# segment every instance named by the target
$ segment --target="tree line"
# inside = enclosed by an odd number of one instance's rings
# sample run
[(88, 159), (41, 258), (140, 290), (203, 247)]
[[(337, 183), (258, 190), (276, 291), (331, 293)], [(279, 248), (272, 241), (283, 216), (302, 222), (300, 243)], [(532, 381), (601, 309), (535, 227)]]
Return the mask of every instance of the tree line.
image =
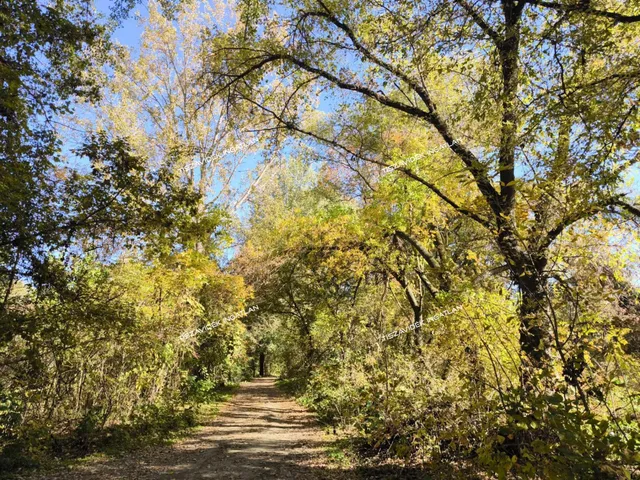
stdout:
[[(211, 398), (217, 390), (267, 368), (323, 420), (376, 454), (435, 468), (443, 463), (464, 476), (484, 472), (503, 478), (630, 478), (637, 473), (640, 327), (638, 281), (638, 113), (640, 6), (637, 2), (410, 0), (337, 2), (328, 0), (148, 2), (136, 48), (113, 41), (114, 30), (136, 5), (117, 2), (109, 17), (97, 13), (83, 0), (50, 3), (2, 2), (1, 76), (0, 331), (0, 444), (4, 465), (13, 469), (37, 460), (92, 451), (111, 439), (153, 430), (160, 436), (194, 422), (190, 406)], [(380, 344), (379, 337), (410, 324), (421, 326)], [(258, 310), (245, 318), (221, 321), (249, 304)], [(202, 333), (179, 342), (180, 334), (200, 328)], [(426, 321), (445, 309), (452, 314)]]

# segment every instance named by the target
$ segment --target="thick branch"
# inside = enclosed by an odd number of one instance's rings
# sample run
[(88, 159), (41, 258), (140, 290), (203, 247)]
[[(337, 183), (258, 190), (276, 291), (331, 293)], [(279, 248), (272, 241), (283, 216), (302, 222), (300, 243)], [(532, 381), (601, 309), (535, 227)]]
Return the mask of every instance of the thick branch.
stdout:
[(431, 268), (435, 270), (439, 270), (440, 266), (436, 260), (426, 249), (423, 245), (410, 235), (407, 233), (396, 229), (395, 234), (404, 240), (412, 246), (427, 262)]
[[(444, 120), (437, 112), (436, 106), (430, 98), (427, 91), (416, 85), (417, 91), (427, 107), (427, 111), (413, 105), (409, 105), (391, 98), (385, 94), (364, 85), (354, 80), (350, 81), (345, 80), (330, 72), (309, 63), (288, 53), (270, 53), (262, 57), (258, 63), (237, 74), (220, 74), (224, 77), (229, 77), (230, 81), (213, 95), (231, 86), (267, 64), (282, 61), (287, 62), (324, 79), (341, 89), (355, 92), (372, 99), (381, 104), (425, 121), (433, 126), (470, 171), (480, 191), (494, 213), (499, 216), (502, 211), (498, 195), (487, 174), (486, 168), (472, 152), (457, 140)], [(402, 73), (393, 73), (397, 76)], [(235, 50), (232, 48), (223, 50)], [(400, 75), (400, 79), (404, 80)]]
[(419, 301), (416, 298), (413, 292), (407, 282), (405, 278), (399, 273), (390, 268), (389, 269), (390, 272), (403, 289), (413, 311), (415, 316), (418, 317), (421, 315), (422, 308)]
[(573, 224), (581, 220), (586, 219), (594, 215), (603, 211), (608, 207), (616, 206), (639, 218), (640, 218), (640, 207), (628, 203), (623, 201), (618, 198), (615, 198), (592, 206), (588, 208), (566, 216), (553, 228), (548, 232), (543, 246), (547, 247), (567, 228)]
[(583, 2), (572, 5), (568, 5), (558, 2), (535, 0), (525, 0), (525, 2), (534, 5), (548, 8), (567, 13), (576, 12), (591, 15), (604, 17), (619, 23), (632, 23), (640, 21), (640, 15), (629, 15), (593, 8), (588, 4), (591, 2)]
[(425, 274), (421, 270), (415, 269), (416, 272), (425, 287), (432, 297), (433, 298), (435, 298), (437, 293), (438, 293), (438, 289), (433, 286), (433, 284), (427, 279)]
[(382, 166), (394, 168), (427, 187), (434, 193), (458, 212), (472, 219), (488, 229), (492, 228), (492, 224), (488, 220), (473, 212), (459, 205), (445, 194), (433, 184), (419, 176), (406, 167), (394, 167), (384, 162), (367, 157), (353, 151), (347, 147), (334, 140), (323, 137), (313, 132), (301, 128), (297, 126), (292, 122), (285, 119), (280, 115), (257, 102), (251, 99), (245, 99), (249, 102), (273, 116), (284, 128), (297, 132), (303, 135), (308, 136), (320, 142), (342, 151), (356, 159)]
[(500, 45), (502, 40), (499, 34), (492, 28), (487, 23), (478, 12), (476, 12), (470, 4), (465, 0), (456, 0), (456, 4), (457, 3), (462, 6), (467, 13), (472, 17), (475, 22), (482, 30), (482, 31), (492, 39), (496, 45)]
[(611, 202), (610, 205), (621, 207), (624, 210), (639, 218), (640, 218), (640, 207), (631, 204), (618, 200)]

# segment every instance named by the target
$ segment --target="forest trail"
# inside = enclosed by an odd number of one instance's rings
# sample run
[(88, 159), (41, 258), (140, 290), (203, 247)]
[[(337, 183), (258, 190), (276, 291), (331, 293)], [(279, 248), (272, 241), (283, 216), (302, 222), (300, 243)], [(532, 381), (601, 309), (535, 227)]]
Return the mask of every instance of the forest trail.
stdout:
[(30, 480), (153, 480), (165, 479), (186, 480), (214, 479), (239, 480), (280, 479), (311, 480), (336, 480), (451, 479), (452, 469), (430, 476), (419, 470), (388, 465), (382, 466), (359, 467), (355, 469), (343, 468), (328, 460), (326, 448), (332, 440), (321, 429), (313, 415), (279, 391), (275, 384), (275, 378), (257, 378), (249, 382), (244, 382), (230, 401), (224, 403), (215, 417), (204, 421), (195, 433), (170, 445), (150, 447), (115, 458), (93, 460), (65, 471), (42, 473), (23, 478)]
[(299, 479), (303, 480), (356, 478), (349, 472), (327, 466), (324, 449), (327, 443), (322, 431), (315, 422), (314, 416), (277, 390), (274, 378), (260, 378), (243, 384), (231, 400), (223, 405), (215, 419), (207, 422), (194, 434), (172, 445), (150, 448), (119, 458), (91, 463), (57, 475), (48, 474), (37, 479), (81, 479), (94, 480), (129, 479), (133, 480), (168, 479), (223, 479), (227, 480), (280, 479)]

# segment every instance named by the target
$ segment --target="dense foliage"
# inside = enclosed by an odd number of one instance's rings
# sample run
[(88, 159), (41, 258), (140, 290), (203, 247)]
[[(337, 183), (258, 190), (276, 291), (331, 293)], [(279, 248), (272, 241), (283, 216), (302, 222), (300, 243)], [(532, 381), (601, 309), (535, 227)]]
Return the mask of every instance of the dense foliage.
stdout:
[[(637, 351), (628, 344), (637, 330), (638, 296), (628, 279), (637, 272), (637, 246), (631, 247), (640, 212), (627, 180), (638, 169), (638, 2), (437, 1), (343, 2), (311, 0), (300, 2), (243, 1), (241, 16), (248, 28), (211, 38), (210, 83), (239, 112), (250, 110), (278, 145), (325, 164), (315, 187), (299, 186), (300, 206), (287, 183), (280, 194), (286, 216), (275, 221), (263, 198), (257, 202), (240, 270), (282, 321), (284, 374), (304, 379), (310, 402), (326, 414), (356, 426), (372, 446), (416, 459), (457, 458), (475, 461), (502, 476), (510, 472), (526, 477), (585, 478), (629, 475), (638, 462)], [(419, 322), (435, 311), (462, 304), (463, 310), (388, 342), (375, 343), (378, 336)], [(264, 277), (261, 264), (279, 265)], [(269, 228), (280, 233), (275, 240), (264, 233)]]
[(128, 447), (124, 439), (156, 431), (161, 439), (177, 428), (193, 424), (192, 402), (206, 401), (217, 386), (236, 382), (246, 374), (245, 328), (239, 320), (185, 342), (179, 336), (189, 330), (242, 309), (250, 295), (241, 278), (223, 273), (218, 260), (228, 242), (229, 215), (219, 205), (205, 204), (205, 193), (180, 174), (175, 164), (182, 160), (169, 148), (160, 162), (115, 129), (85, 129), (79, 145), (64, 126), (80, 101), (100, 107), (100, 95), (109, 80), (98, 73), (110, 56), (106, 24), (94, 15), (87, 1), (52, 2), (2, 2), (1, 67), (2, 71), (0, 178), (0, 443), (0, 469), (15, 468), (38, 461), (86, 453), (105, 445)]
[[(281, 166), (257, 200), (244, 249), (233, 266), (254, 286), (262, 314), (259, 325), (276, 369), (324, 422), (341, 427), (382, 454), (430, 464), (453, 461), (459, 467), (471, 463), (498, 473), (515, 472), (524, 477), (561, 478), (622, 477), (637, 464), (637, 371), (638, 296), (633, 287), (615, 280), (624, 276), (637, 260), (620, 256), (611, 246), (617, 234), (612, 224), (603, 220), (593, 222), (588, 240), (580, 231), (572, 233), (556, 254), (571, 258), (563, 267), (572, 281), (554, 284), (551, 331), (558, 340), (558, 355), (550, 369), (538, 373), (535, 391), (525, 396), (519, 387), (518, 296), (504, 269), (496, 269), (490, 241), (469, 220), (445, 214), (433, 198), (424, 198), (419, 188), (395, 174), (381, 180), (375, 193), (364, 204), (351, 199), (335, 168), (324, 168), (316, 174), (294, 162)], [(435, 268), (415, 251), (415, 244), (426, 246), (433, 256)], [(438, 168), (439, 158), (426, 158), (420, 163)], [(417, 316), (424, 320), (422, 329), (410, 329)], [(406, 330), (385, 342), (382, 336), (402, 329)], [(562, 363), (578, 354), (583, 363)]]
[(192, 404), (209, 400), (219, 388), (264, 371), (276, 374), (322, 419), (380, 457), (446, 470), (466, 479), (472, 472), (506, 478), (633, 478), (640, 465), (640, 293), (638, 289), (638, 114), (640, 5), (637, 1), (438, 0), (336, 1), (148, 2), (139, 48), (111, 43), (111, 28), (134, 4), (120, 1), (110, 20), (101, 18), (82, 0), (1, 3), (0, 8), (0, 457), (3, 469), (53, 457), (82, 454), (144, 435), (157, 439), (194, 423)]

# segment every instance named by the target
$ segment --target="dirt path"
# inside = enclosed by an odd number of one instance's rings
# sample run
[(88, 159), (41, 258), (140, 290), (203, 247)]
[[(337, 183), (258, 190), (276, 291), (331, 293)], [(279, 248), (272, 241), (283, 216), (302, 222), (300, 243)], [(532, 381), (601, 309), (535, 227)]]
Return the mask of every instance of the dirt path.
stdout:
[(448, 474), (426, 476), (421, 472), (403, 468), (385, 467), (359, 468), (355, 471), (342, 469), (328, 462), (325, 453), (328, 441), (310, 413), (278, 391), (273, 378), (263, 378), (242, 384), (234, 397), (222, 406), (218, 415), (194, 434), (172, 445), (148, 448), (117, 458), (91, 461), (67, 471), (29, 476), (27, 480), (151, 480), (166, 479), (189, 480), (193, 479), (256, 480), (260, 479), (333, 480), (448, 479)]
[(66, 479), (106, 480), (117, 479), (147, 480), (154, 479), (238, 479), (242, 480), (265, 479), (352, 479), (349, 473), (327, 467), (324, 455), (323, 431), (315, 425), (313, 416), (277, 390), (274, 379), (264, 378), (243, 384), (233, 398), (222, 406), (218, 416), (193, 435), (173, 445), (150, 448), (119, 458), (94, 462), (63, 473), (33, 477), (39, 479), (59, 480)]
[(189, 464), (172, 466), (177, 479), (256, 479), (279, 478), (312, 479), (333, 477), (323, 475), (323, 433), (314, 423), (313, 416), (296, 404), (279, 393), (274, 384), (274, 379), (257, 379), (250, 383), (243, 384), (232, 400), (224, 406), (216, 420), (194, 438), (175, 447), (179, 456)]

